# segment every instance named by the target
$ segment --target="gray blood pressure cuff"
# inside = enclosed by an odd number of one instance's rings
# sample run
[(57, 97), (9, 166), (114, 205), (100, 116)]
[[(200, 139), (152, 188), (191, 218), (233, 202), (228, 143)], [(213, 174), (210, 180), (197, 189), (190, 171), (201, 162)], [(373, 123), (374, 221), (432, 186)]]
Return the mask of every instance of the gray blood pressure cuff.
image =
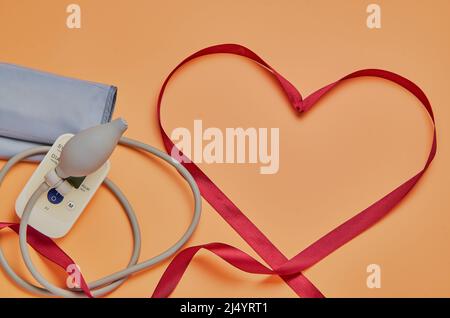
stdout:
[(86, 128), (110, 121), (114, 108), (117, 90), (114, 86), (85, 81), (64, 77), (10, 64), (0, 63), (0, 159), (6, 159), (26, 149), (39, 145), (50, 145), (61, 135), (65, 133), (76, 133)]

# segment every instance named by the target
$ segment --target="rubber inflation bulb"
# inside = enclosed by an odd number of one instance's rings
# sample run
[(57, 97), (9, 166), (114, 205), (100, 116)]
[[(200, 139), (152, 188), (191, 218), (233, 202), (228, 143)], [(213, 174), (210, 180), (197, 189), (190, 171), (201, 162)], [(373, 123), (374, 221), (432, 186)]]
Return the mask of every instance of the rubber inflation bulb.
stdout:
[(117, 145), (121, 137), (128, 127), (126, 120), (119, 118), (111, 122), (89, 128), (80, 132), (71, 138), (63, 148), (60, 157), (59, 163), (56, 168), (56, 172), (60, 178), (77, 177), (81, 177), (86, 176), (98, 170), (108, 159)]

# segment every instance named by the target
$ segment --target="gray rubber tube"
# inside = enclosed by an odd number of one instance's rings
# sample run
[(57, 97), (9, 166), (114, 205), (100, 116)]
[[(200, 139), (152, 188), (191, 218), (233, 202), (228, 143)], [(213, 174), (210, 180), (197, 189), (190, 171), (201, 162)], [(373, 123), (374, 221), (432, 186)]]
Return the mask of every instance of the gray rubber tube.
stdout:
[[(88, 286), (94, 288), (100, 286), (106, 286), (110, 290), (94, 290), (92, 295), (97, 296), (103, 294), (115, 288), (122, 283), (122, 280), (135, 273), (149, 268), (154, 265), (167, 259), (177, 252), (188, 240), (192, 235), (199, 222), (201, 211), (201, 197), (199, 189), (191, 174), (177, 161), (165, 153), (141, 142), (124, 137), (120, 138), (120, 144), (139, 149), (150, 153), (164, 160), (176, 168), (179, 173), (186, 179), (192, 190), (195, 202), (194, 212), (191, 223), (181, 238), (172, 246), (162, 253), (152, 258), (137, 264), (131, 264), (126, 268), (96, 281)], [(40, 273), (34, 265), (30, 257), (26, 240), (26, 230), (32, 209), (36, 201), (48, 188), (44, 183), (35, 192), (27, 204), (23, 213), (20, 225), (19, 235), (20, 247), (25, 264), (33, 276), (45, 289), (34, 286), (31, 289), (29, 283), (23, 284), (23, 280), (14, 273), (13, 275), (10, 266), (5, 267), (3, 254), (0, 254), (0, 262), (10, 276), (15, 281), (21, 286), (33, 292), (37, 292), (65, 297), (86, 297), (81, 292), (59, 288), (51, 283), (44, 277)], [(10, 167), (15, 164), (8, 162), (0, 172), (0, 183), (6, 172), (2, 172), (6, 168)], [(118, 192), (112, 187), (111, 189), (118, 198), (126, 200), (122, 193)], [(112, 284), (116, 284), (111, 287)]]
[[(141, 240), (139, 225), (133, 209), (131, 205), (123, 194), (118, 198), (126, 213), (132, 229), (133, 235), (133, 251), (127, 267), (137, 263), (140, 254)], [(55, 296), (50, 292), (44, 288), (31, 284), (26, 281), (15, 272), (9, 264), (0, 247), (0, 266), (4, 268), (7, 274), (21, 287), (29, 291), (46, 296)], [(9, 170), (16, 164), (27, 157), (48, 152), (51, 147), (45, 146), (30, 149), (22, 152), (12, 157), (4, 166), (0, 171), (0, 186)], [(98, 281), (88, 284), (88, 285), (94, 296), (101, 296), (110, 292), (120, 286), (127, 278), (123, 278), (106, 286), (102, 286)], [(105, 179), (104, 183), (114, 194), (121, 193), (120, 189), (109, 179)], [(84, 294), (80, 290), (80, 296)]]

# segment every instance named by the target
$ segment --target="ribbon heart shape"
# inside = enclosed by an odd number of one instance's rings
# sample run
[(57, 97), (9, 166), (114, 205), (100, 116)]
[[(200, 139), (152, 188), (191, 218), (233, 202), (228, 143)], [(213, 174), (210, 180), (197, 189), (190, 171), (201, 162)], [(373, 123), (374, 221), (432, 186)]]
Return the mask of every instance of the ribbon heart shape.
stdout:
[(168, 83), (175, 72), (186, 63), (202, 56), (221, 53), (233, 54), (251, 59), (271, 73), (277, 81), (294, 109), (299, 112), (306, 112), (317, 103), (326, 94), (349, 79), (367, 76), (382, 78), (393, 82), (403, 87), (417, 97), (426, 109), (433, 123), (433, 141), (428, 158), (422, 170), (388, 194), (358, 214), (331, 231), (291, 259), (287, 259), (281, 252), (212, 181), (195, 163), (184, 160), (183, 164), (191, 173), (199, 186), (202, 195), (209, 203), (270, 267), (270, 269), (240, 250), (228, 245), (220, 243), (213, 243), (187, 248), (176, 256), (163, 275), (152, 297), (167, 297), (175, 288), (193, 257), (199, 250), (204, 249), (211, 251), (232, 265), (246, 272), (260, 274), (277, 274), (301, 297), (323, 297), (322, 293), (303, 275), (302, 271), (310, 267), (373, 225), (390, 212), (395, 205), (402, 200), (418, 181), (424, 173), (435, 156), (437, 145), (433, 111), (427, 98), (419, 87), (404, 77), (388, 71), (376, 69), (365, 69), (354, 72), (332, 83), (321, 88), (304, 99), (296, 88), (291, 83), (251, 50), (238, 44), (222, 44), (205, 48), (189, 56), (176, 66), (163, 83), (157, 102), (157, 115), (165, 149), (170, 154), (175, 146), (164, 130), (161, 121), (161, 106), (164, 92)]
[[(357, 71), (321, 88), (304, 99), (296, 88), (286, 79), (257, 55), (246, 47), (235, 44), (222, 44), (205, 48), (189, 56), (176, 66), (163, 83), (157, 102), (157, 118), (166, 151), (171, 155), (174, 145), (164, 130), (161, 121), (161, 105), (166, 86), (175, 72), (186, 63), (202, 56), (222, 53), (233, 54), (251, 59), (264, 68), (274, 76), (294, 109), (299, 112), (305, 112), (318, 103), (323, 96), (349, 79), (368, 76), (381, 78), (396, 83), (414, 95), (426, 109), (433, 124), (433, 140), (428, 157), (422, 169), (385, 196), (332, 230), (289, 260), (214, 183), (196, 164), (190, 161), (181, 162), (194, 177), (201, 191), (203, 197), (270, 267), (265, 266), (241, 250), (223, 243), (211, 243), (187, 248), (176, 255), (162, 276), (154, 292), (152, 297), (168, 297), (180, 281), (190, 262), (198, 251), (205, 249), (212, 252), (233, 266), (247, 272), (257, 274), (278, 274), (300, 297), (324, 297), (317, 287), (302, 274), (304, 270), (312, 266), (343, 245), (371, 227), (391, 211), (408, 193), (416, 184), (431, 164), (437, 149), (436, 132), (431, 105), (424, 93), (416, 84), (401, 76), (388, 71), (376, 69), (366, 69)], [(54, 241), (29, 227), (28, 243), (39, 253), (65, 270), (69, 264), (76, 264)], [(0, 230), (9, 227), (17, 233), (18, 223), (0, 222)], [(81, 287), (87, 296), (93, 297), (84, 279), (81, 275)]]

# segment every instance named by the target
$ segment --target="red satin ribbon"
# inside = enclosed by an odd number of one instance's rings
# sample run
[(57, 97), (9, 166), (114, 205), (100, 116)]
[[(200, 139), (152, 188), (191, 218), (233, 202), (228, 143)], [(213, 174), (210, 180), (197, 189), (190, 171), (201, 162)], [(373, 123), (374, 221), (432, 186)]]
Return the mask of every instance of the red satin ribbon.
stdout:
[[(169, 74), (162, 86), (157, 103), (158, 119), (162, 136), (166, 151), (170, 154), (174, 145), (165, 132), (161, 123), (160, 109), (163, 95), (168, 82), (172, 76), (181, 66), (190, 61), (201, 56), (219, 53), (225, 53), (238, 55), (249, 58), (262, 66), (276, 78), (293, 108), (300, 112), (305, 112), (313, 106), (328, 92), (343, 82), (348, 79), (366, 76), (379, 77), (396, 83), (408, 90), (420, 100), (428, 112), (433, 122), (433, 140), (429, 156), (422, 170), (384, 197), (331, 231), (290, 260), (285, 257), (269, 240), (216, 185), (192, 162), (182, 163), (193, 175), (201, 191), (202, 195), (216, 210), (261, 257), (273, 270), (266, 269), (262, 270), (261, 265), (252, 258), (238, 249), (219, 243), (208, 244), (186, 249), (175, 257), (161, 279), (152, 297), (168, 297), (176, 286), (196, 252), (202, 248), (210, 250), (234, 266), (250, 273), (271, 274), (279, 274), (299, 296), (308, 297), (324, 297), (320, 292), (301, 272), (313, 265), (373, 225), (389, 212), (412, 188), (424, 173), (435, 156), (436, 150), (436, 132), (434, 126), (434, 118), (431, 106), (423, 91), (416, 85), (407, 79), (389, 71), (373, 69), (367, 69), (354, 72), (318, 90), (303, 100), (301, 95), (294, 86), (252, 51), (240, 45), (232, 44), (224, 44), (206, 48), (195, 53), (184, 60)], [(242, 267), (242, 264), (250, 265)]]
[[(36, 230), (30, 226), (28, 226), (27, 231), (27, 240), (28, 244), (40, 254), (52, 262), (56, 264), (66, 271), (69, 265), (76, 264), (74, 260), (69, 257), (61, 248), (59, 248), (53, 240), (41, 233)], [(16, 223), (0, 222), (0, 230), (6, 228), (10, 228), (18, 235), (20, 224)], [(83, 276), (80, 274), (80, 286), (84, 293), (89, 297), (93, 297)]]
[[(164, 82), (160, 92), (157, 104), (157, 116), (164, 144), (166, 151), (170, 154), (174, 145), (164, 130), (161, 121), (160, 109), (163, 95), (168, 82), (174, 73), (184, 64), (196, 58), (206, 55), (224, 53), (239, 55), (253, 60), (269, 71), (276, 79), (294, 109), (300, 112), (304, 112), (310, 109), (324, 95), (347, 79), (368, 76), (383, 78), (398, 84), (414, 94), (424, 105), (433, 122), (433, 141), (428, 158), (422, 170), (381, 199), (330, 232), (288, 261), (282, 253), (193, 162), (183, 162), (184, 166), (190, 171), (199, 186), (202, 195), (216, 210), (258, 254), (271, 268), (266, 267), (247, 254), (234, 247), (220, 243), (214, 243), (186, 248), (175, 257), (164, 273), (154, 292), (153, 297), (168, 297), (181, 279), (191, 260), (200, 249), (206, 249), (214, 253), (232, 265), (246, 272), (257, 274), (277, 274), (301, 297), (323, 297), (322, 293), (301, 273), (376, 223), (390, 211), (414, 186), (429, 166), (435, 155), (437, 146), (433, 112), (430, 103), (421, 89), (409, 80), (394, 73), (387, 71), (372, 69), (361, 70), (350, 74), (331, 84), (320, 89), (304, 99), (294, 86), (252, 51), (240, 45), (232, 44), (224, 44), (209, 47), (195, 53), (184, 60), (171, 72)], [(41, 254), (64, 269), (70, 264), (75, 264), (53, 241), (37, 231), (33, 229), (29, 231), (28, 240), (29, 244)], [(0, 229), (9, 227), (17, 232), (19, 225), (12, 223), (0, 223)], [(92, 297), (83, 277), (82, 280), (82, 289), (88, 296)]]

